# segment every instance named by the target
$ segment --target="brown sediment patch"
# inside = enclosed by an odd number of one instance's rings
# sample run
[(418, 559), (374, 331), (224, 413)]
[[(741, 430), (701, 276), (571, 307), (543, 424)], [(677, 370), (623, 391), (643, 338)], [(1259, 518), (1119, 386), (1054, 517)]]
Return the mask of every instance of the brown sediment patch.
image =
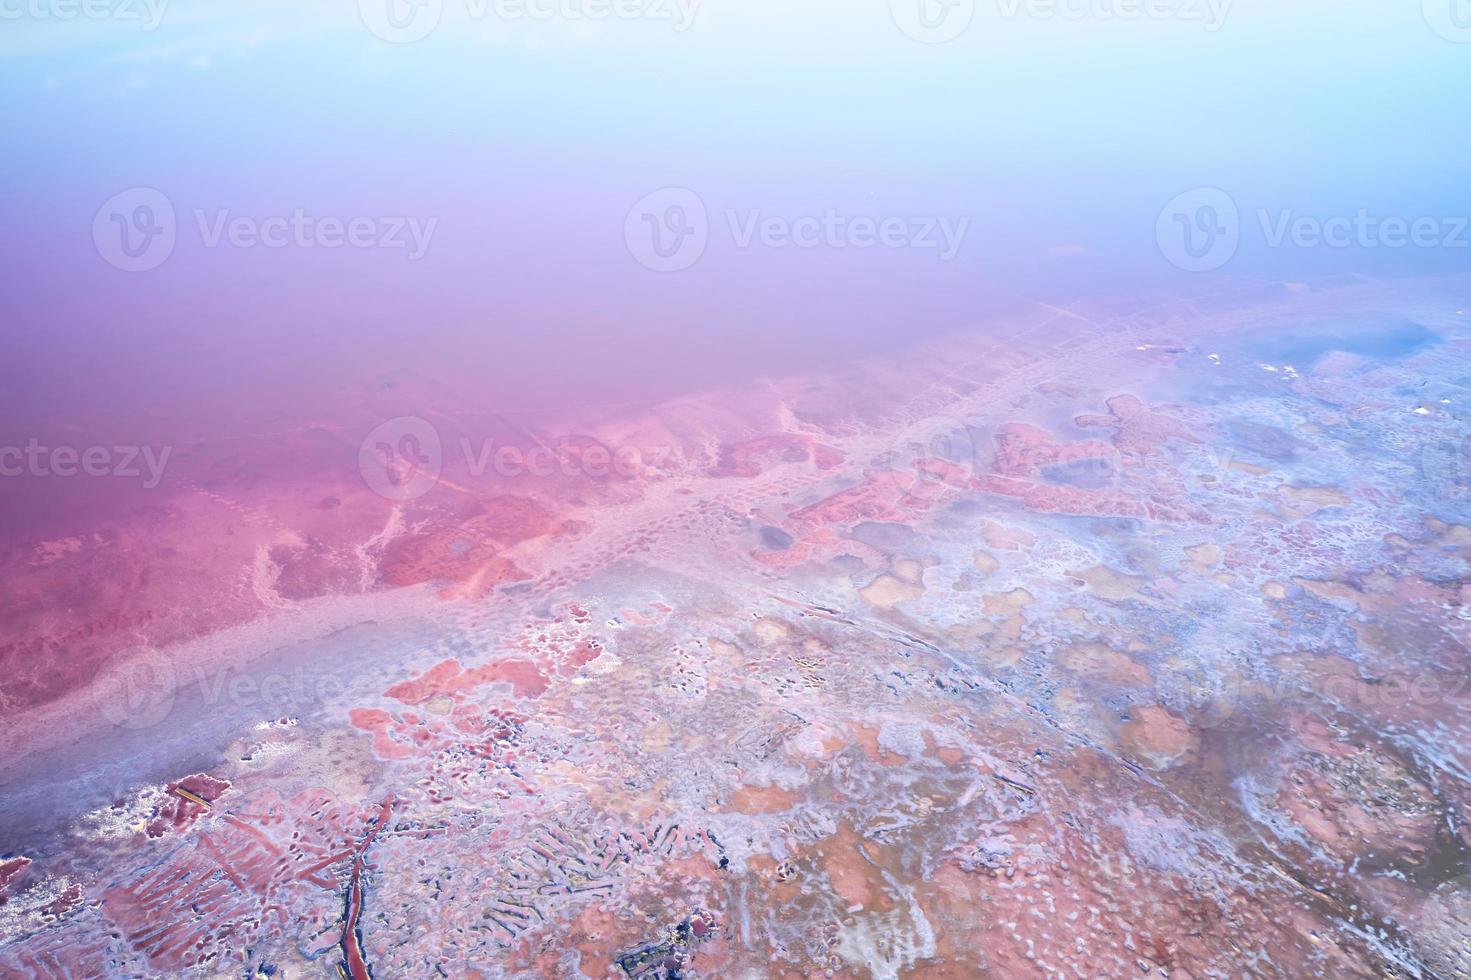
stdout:
[(802, 640), (800, 648), (806, 657), (824, 657), (832, 654), (832, 646), (820, 637), (810, 636)]
[(1471, 877), (1463, 876), (1443, 883), (1436, 888), (1417, 910), (1414, 943), (1437, 975), (1458, 978), (1471, 975)]
[(878, 738), (880, 731), (879, 727), (861, 724), (855, 724), (853, 729), (857, 742), (869, 759), (877, 763), (888, 766), (898, 766), (908, 761), (905, 756), (891, 752), (880, 745)]
[(1140, 588), (1148, 581), (1144, 578), (1124, 573), (1101, 564), (1068, 573), (1081, 580), (1093, 593), (1105, 599), (1120, 601), (1137, 597)]
[(778, 813), (788, 811), (795, 805), (797, 798), (795, 793), (775, 787), (742, 786), (731, 795), (730, 810), (747, 815), (757, 815)]
[(1222, 550), (1219, 545), (1211, 543), (1205, 543), (1185, 548), (1184, 551), (1196, 571), (1204, 572), (1219, 565), (1222, 559)]
[(893, 902), (886, 893), (882, 875), (869, 850), (875, 846), (857, 834), (845, 824), (840, 824), (836, 833), (820, 842), (815, 849), (822, 867), (833, 890), (846, 904), (850, 911), (859, 908), (885, 911), (893, 908)]
[(878, 575), (866, 586), (858, 590), (859, 596), (866, 602), (878, 608), (888, 609), (901, 602), (911, 601), (921, 598), (926, 591), (922, 581), (922, 565), (909, 559), (893, 563), (891, 572)]
[(577, 950), (586, 963), (612, 963), (619, 940), (624, 932), (624, 926), (610, 909), (602, 906), (591, 906), (583, 910), (562, 932), (562, 942)]
[(1106, 734), (1101, 725), (1102, 712), (1097, 697), (1087, 697), (1079, 688), (1072, 686), (1060, 687), (1053, 695), (1051, 708), (1056, 717), (1070, 730), (1082, 732), (1086, 731), (1096, 736), (1102, 736)]
[(1290, 673), (1305, 694), (1323, 702), (1348, 709), (1357, 715), (1377, 715), (1386, 710), (1403, 718), (1422, 695), (1429, 704), (1434, 700), (1434, 687), (1422, 686), (1419, 672), (1401, 672), (1383, 677), (1365, 677), (1363, 667), (1339, 656), (1329, 655), (1314, 656), (1309, 653), (1290, 653), (1273, 659), (1272, 664), (1278, 670)]
[(1362, 595), (1359, 590), (1345, 583), (1331, 580), (1317, 580), (1300, 577), (1294, 577), (1291, 582), (1318, 598), (1345, 601), (1356, 608)]
[(998, 550), (1015, 551), (1030, 549), (1035, 543), (1035, 536), (1025, 529), (1004, 525), (988, 520), (982, 524), (982, 535), (988, 547)]
[(1022, 652), (1014, 647), (1026, 623), (1023, 614), (1026, 607), (1035, 601), (1035, 597), (1027, 589), (1020, 588), (1004, 593), (992, 593), (983, 597), (982, 609), (987, 616), (1004, 617), (994, 630), (983, 654), (992, 662), (1001, 665), (1013, 665), (1020, 659)]
[(1104, 644), (1095, 642), (1073, 643), (1063, 648), (1057, 656), (1057, 663), (1076, 674), (1098, 677), (1112, 684), (1136, 687), (1147, 687), (1151, 681), (1151, 675), (1147, 669), (1124, 654), (1114, 650)]
[(964, 750), (954, 746), (937, 743), (932, 733), (927, 730), (923, 735), (927, 755), (934, 757), (947, 766), (955, 767), (961, 764), (966, 756)]
[(719, 658), (733, 662), (739, 662), (742, 656), (741, 647), (713, 636), (706, 638), (706, 645), (713, 655)]
[(984, 612), (989, 615), (998, 615), (1010, 617), (1014, 617), (1036, 600), (1033, 594), (1024, 588), (1018, 588), (1004, 593), (990, 593), (983, 598), (982, 605)]
[(1305, 517), (1327, 508), (1348, 506), (1349, 498), (1339, 490), (1329, 487), (1294, 487), (1284, 485), (1278, 489), (1283, 500), (1281, 507), (1284, 513), (1292, 517)]
[(995, 573), (999, 568), (999, 563), (995, 557), (985, 551), (976, 550), (972, 556), (972, 565), (975, 570), (983, 574), (988, 575)]
[(984, 910), (983, 890), (987, 883), (947, 863), (936, 871), (930, 882), (921, 886), (923, 907), (927, 918), (936, 926), (937, 955), (932, 961), (917, 964), (903, 976), (908, 980), (962, 980), (991, 975), (988, 971), (993, 965), (987, 951), (987, 945), (978, 935), (997, 926)]
[[(948, 980), (973, 977), (1132, 976), (1208, 976), (1217, 972), (1211, 961), (1222, 914), (1213, 903), (1140, 868), (1110, 832), (1089, 842), (1048, 840), (1045, 849), (1056, 859), (1015, 861), (1015, 855), (988, 869), (967, 869), (949, 862), (915, 889), (936, 935), (937, 956), (904, 977)], [(1013, 825), (1012, 836), (1031, 837), (1024, 825)]]
[(759, 619), (753, 624), (752, 631), (758, 641), (765, 646), (770, 646), (780, 644), (789, 640), (793, 632), (791, 625), (778, 617), (772, 616), (766, 616)]
[(1471, 548), (1471, 529), (1463, 525), (1446, 523), (1428, 515), (1424, 520), (1425, 525), (1436, 539), (1436, 543), (1456, 548)]
[(902, 581), (922, 586), (922, 577), (925, 563), (914, 559), (896, 559), (892, 564), (891, 570), (893, 575)]
[(868, 585), (859, 590), (860, 597), (869, 604), (882, 608), (890, 608), (900, 602), (918, 599), (924, 594), (922, 589), (910, 583), (906, 583), (894, 576), (886, 574), (880, 574)]
[(705, 682), (708, 690), (712, 691), (740, 686), (743, 681), (746, 660), (744, 651), (737, 645), (713, 636), (706, 638), (705, 645), (710, 654), (705, 675)]
[(983, 616), (975, 616), (961, 621), (955, 625), (943, 630), (942, 634), (950, 644), (957, 648), (970, 652), (980, 651), (997, 632), (997, 625), (990, 619)]
[(1000, 623), (981, 619), (968, 625), (964, 631), (983, 645), (976, 652), (998, 667), (1010, 667), (1021, 659), (1022, 651), (1016, 644), (1027, 621), (1021, 613), (1037, 599), (1025, 589), (1012, 589), (1011, 592), (994, 592), (981, 597), (981, 610), (989, 617), (1000, 617)]
[(1148, 705), (1130, 710), (1130, 719), (1121, 729), (1121, 744), (1126, 752), (1151, 769), (1162, 770), (1177, 767), (1188, 759), (1197, 749), (1199, 740), (1186, 722), (1162, 706)]
[(1275, 804), (1335, 859), (1347, 863), (1358, 857), (1382, 860), (1393, 857), (1419, 865), (1434, 851), (1441, 811), (1433, 791), (1395, 758), (1368, 746), (1353, 746), (1341, 742), (1328, 744), (1326, 731), (1303, 739), (1309, 749), (1286, 774)]
[(1007, 644), (988, 645), (980, 651), (981, 655), (988, 663), (998, 667), (1011, 667), (1016, 665), (1022, 658), (1025, 652), (1021, 647)]

